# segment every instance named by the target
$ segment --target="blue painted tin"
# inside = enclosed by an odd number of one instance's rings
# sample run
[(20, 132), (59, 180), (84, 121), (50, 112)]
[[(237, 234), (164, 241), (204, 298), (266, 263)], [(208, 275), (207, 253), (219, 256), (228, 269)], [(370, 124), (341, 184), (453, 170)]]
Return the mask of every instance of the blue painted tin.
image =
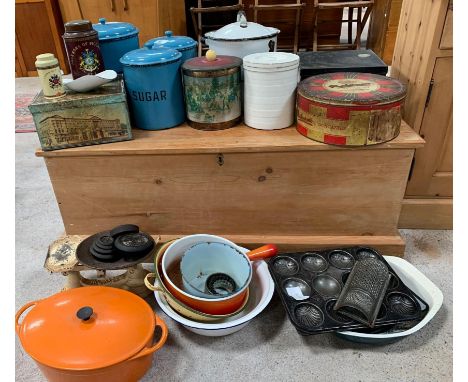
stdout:
[(197, 56), (197, 42), (191, 38), (186, 36), (173, 36), (172, 31), (166, 31), (165, 36), (161, 37), (154, 38), (147, 41), (144, 46), (150, 49), (154, 47), (163, 47), (175, 49), (182, 53), (182, 63), (189, 59)]
[(151, 49), (143, 48), (126, 53), (119, 61), (123, 66), (124, 78), (133, 126), (139, 128), (147, 130), (159, 130), (177, 126), (185, 121), (185, 111), (180, 67), (182, 54), (175, 49), (165, 48), (155, 48)]
[(136, 27), (129, 23), (121, 22), (106, 22), (106, 18), (100, 18), (98, 24), (93, 24), (93, 28), (98, 32), (98, 36), (101, 53), (103, 57), (105, 69), (108, 70), (114, 70), (118, 73), (122, 73), (123, 69), (119, 60), (125, 53), (139, 48), (139, 42), (138, 35), (139, 31)]

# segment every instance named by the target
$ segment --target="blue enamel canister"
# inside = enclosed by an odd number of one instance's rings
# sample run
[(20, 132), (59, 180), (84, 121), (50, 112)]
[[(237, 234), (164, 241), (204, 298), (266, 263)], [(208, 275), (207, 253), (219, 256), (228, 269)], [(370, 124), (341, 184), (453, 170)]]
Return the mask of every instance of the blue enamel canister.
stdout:
[(197, 56), (197, 42), (191, 38), (186, 36), (173, 36), (172, 31), (166, 31), (164, 36), (151, 39), (147, 41), (144, 45), (145, 47), (150, 49), (154, 47), (163, 47), (175, 49), (182, 53), (182, 63), (189, 59)]
[(182, 54), (176, 50), (168, 48), (156, 48), (150, 49), (142, 48), (126, 53), (120, 60), (122, 65), (133, 127), (149, 130), (159, 130), (177, 126), (185, 121), (185, 111), (180, 67)]
[(119, 73), (123, 73), (122, 65), (119, 60), (125, 53), (139, 48), (139, 42), (138, 35), (139, 31), (136, 27), (129, 23), (121, 22), (106, 22), (106, 18), (100, 18), (98, 24), (93, 24), (93, 28), (98, 32), (98, 36), (101, 53), (104, 61), (104, 66), (106, 70), (113, 70)]

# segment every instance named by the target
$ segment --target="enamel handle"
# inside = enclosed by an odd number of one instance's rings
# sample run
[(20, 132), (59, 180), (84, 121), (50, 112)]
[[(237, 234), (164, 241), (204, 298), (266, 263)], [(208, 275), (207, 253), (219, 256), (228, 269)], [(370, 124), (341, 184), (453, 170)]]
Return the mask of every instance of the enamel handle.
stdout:
[(149, 273), (145, 276), (144, 281), (144, 283), (147, 288), (153, 291), (163, 292), (164, 293), (163, 289), (157, 286), (152, 284), (149, 280), (149, 278), (156, 278), (156, 274), (154, 273)]
[(37, 300), (35, 301), (29, 302), (19, 309), (15, 316), (15, 329), (17, 334), (19, 334), (19, 329), (20, 331), (21, 324), (19, 324), (19, 320), (24, 311), (28, 309), (29, 307), (37, 305), (37, 304), (39, 301)]
[(250, 261), (262, 260), (274, 256), (278, 253), (278, 249), (275, 245), (271, 244), (267, 244), (251, 251), (250, 251), (246, 254), (249, 258)]
[(168, 336), (168, 330), (166, 325), (164, 321), (156, 314), (155, 315), (155, 327), (159, 326), (161, 329), (161, 336), (158, 342), (150, 347), (146, 347), (134, 356), (129, 359), (133, 360), (153, 353), (162, 347), (166, 341)]

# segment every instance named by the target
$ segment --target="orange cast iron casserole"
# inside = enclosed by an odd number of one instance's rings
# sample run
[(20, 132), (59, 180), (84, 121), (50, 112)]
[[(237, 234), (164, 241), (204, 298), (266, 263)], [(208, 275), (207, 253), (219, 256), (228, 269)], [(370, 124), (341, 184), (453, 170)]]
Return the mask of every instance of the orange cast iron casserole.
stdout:
[[(97, 286), (91, 286), (67, 290), (41, 300), (31, 302), (23, 306), (16, 314), (15, 320), (16, 330), (24, 350), (34, 359), (49, 382), (136, 382), (146, 373), (151, 366), (154, 352), (164, 345), (168, 332), (165, 324), (142, 298), (130, 292), (116, 288)], [(158, 341), (153, 345), (153, 336), (157, 326), (161, 327), (161, 335)], [(23, 320), (19, 323), (20, 316), (30, 307)]]

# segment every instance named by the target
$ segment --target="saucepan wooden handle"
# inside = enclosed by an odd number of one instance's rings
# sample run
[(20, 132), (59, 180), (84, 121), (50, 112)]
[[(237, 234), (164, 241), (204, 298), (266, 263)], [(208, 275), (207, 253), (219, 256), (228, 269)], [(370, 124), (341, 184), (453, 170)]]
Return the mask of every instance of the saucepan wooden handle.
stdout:
[(268, 244), (248, 252), (246, 255), (249, 257), (250, 261), (262, 260), (274, 256), (278, 253), (278, 248), (273, 244)]

